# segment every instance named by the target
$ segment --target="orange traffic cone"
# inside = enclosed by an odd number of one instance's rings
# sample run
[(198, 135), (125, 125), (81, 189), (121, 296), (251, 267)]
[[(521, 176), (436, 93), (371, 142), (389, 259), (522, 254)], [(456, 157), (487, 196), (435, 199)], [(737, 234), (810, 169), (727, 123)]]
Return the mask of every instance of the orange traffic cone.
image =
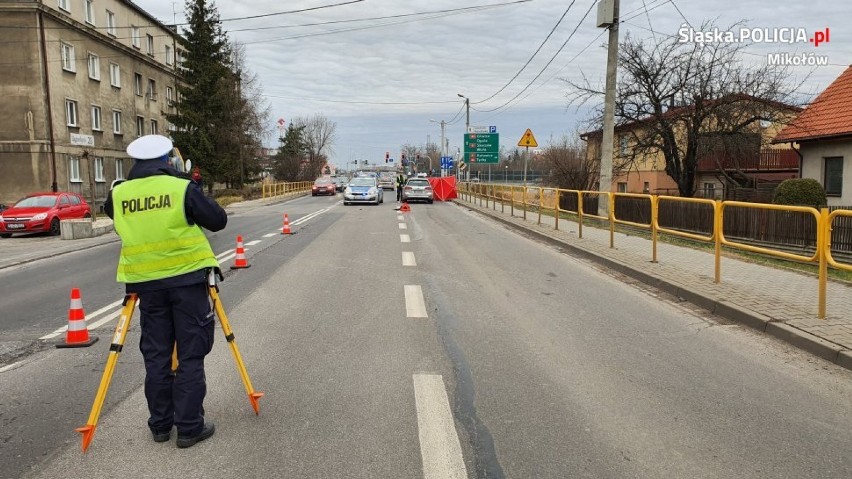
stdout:
[(245, 252), (243, 244), (242, 236), (237, 236), (237, 242), (235, 258), (234, 263), (231, 267), (231, 269), (239, 269), (248, 268), (252, 265), (249, 265), (246, 259)]
[(289, 218), (287, 214), (285, 212), (284, 217), (284, 221), (282, 230), (282, 234), (288, 235), (292, 234), (292, 232), (290, 228)]
[(68, 321), (68, 325), (65, 343), (56, 344), (56, 348), (65, 348), (86, 347), (90, 346), (96, 342), (98, 338), (93, 336), (89, 336), (85, 315), (82, 305), (80, 290), (77, 288), (72, 288), (71, 293)]
[(402, 212), (410, 212), (411, 210), (411, 209), (407, 202), (403, 202), (401, 206), (399, 211)]

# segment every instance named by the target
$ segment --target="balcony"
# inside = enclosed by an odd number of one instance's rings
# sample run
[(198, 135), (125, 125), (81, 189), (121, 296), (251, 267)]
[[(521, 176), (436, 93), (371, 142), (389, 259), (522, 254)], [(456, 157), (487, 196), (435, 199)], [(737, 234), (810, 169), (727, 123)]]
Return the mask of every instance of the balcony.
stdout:
[(740, 170), (744, 172), (772, 172), (795, 171), (799, 169), (800, 158), (793, 149), (765, 149), (760, 151), (759, 155), (741, 158), (733, 158), (723, 153), (715, 155), (709, 155), (699, 160), (696, 171), (705, 173), (719, 171), (720, 167), (725, 170)]

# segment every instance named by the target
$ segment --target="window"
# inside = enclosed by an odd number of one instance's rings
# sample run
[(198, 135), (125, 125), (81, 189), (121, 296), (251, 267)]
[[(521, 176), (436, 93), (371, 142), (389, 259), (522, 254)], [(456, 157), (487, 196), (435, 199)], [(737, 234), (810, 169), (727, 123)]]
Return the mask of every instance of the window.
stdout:
[(142, 96), (142, 75), (139, 73), (134, 73), (134, 90), (136, 95), (138, 96)]
[(136, 134), (139, 138), (140, 137), (144, 135), (144, 117), (140, 116), (136, 116)]
[(627, 155), (628, 143), (628, 139), (626, 135), (623, 135), (619, 137), (619, 155), (623, 157)]
[(166, 99), (168, 107), (173, 105), (173, 89), (171, 86), (167, 86), (166, 89)]
[(92, 130), (98, 131), (102, 131), (101, 112), (101, 106), (92, 105), (91, 113), (92, 115)]
[(121, 111), (117, 110), (112, 110), (113, 126), (113, 133), (118, 135), (122, 134), (121, 125), (122, 120), (122, 116)]
[(110, 85), (117, 88), (121, 88), (120, 75), (120, 66), (116, 63), (110, 63)]
[(842, 196), (843, 170), (843, 157), (827, 157), (823, 159), (825, 163), (824, 172), (824, 183), (825, 191), (827, 196)]
[(153, 56), (154, 54), (154, 39), (152, 35), (147, 33), (146, 37), (147, 41), (147, 54)]
[(648, 194), (650, 193), (650, 183), (646, 181), (643, 184), (643, 193)]
[(156, 101), (157, 99), (157, 95), (156, 82), (152, 79), (148, 79), (147, 87), (146, 92), (146, 96), (148, 99)]
[(82, 182), (80, 174), (80, 162), (79, 158), (71, 157), (69, 159), (68, 176), (70, 182)]
[(709, 182), (705, 182), (704, 185), (704, 197), (708, 199), (715, 199), (715, 183)]
[(123, 159), (115, 159), (115, 179), (123, 179), (125, 178), (124, 173)]
[(62, 42), (61, 41), (60, 45), (62, 68), (67, 71), (72, 72), (76, 72), (75, 61), (75, 56), (74, 47), (70, 44)]
[(85, 5), (85, 21), (90, 24), (94, 25), (95, 23), (94, 0), (86, 0)]
[(58, 0), (58, 7), (63, 10), (70, 13), (70, 3), (69, 5), (70, 0)]
[(625, 182), (618, 182), (617, 185), (617, 192), (620, 193), (626, 193), (627, 191), (627, 183)]
[(111, 10), (106, 10), (107, 24), (107, 33), (115, 38), (116, 35), (116, 24), (115, 15)]
[(165, 63), (168, 65), (173, 65), (172, 47), (168, 45), (165, 45)]
[(69, 199), (71, 204), (75, 206), (76, 206), (81, 204), (81, 200), (79, 196), (75, 195), (69, 195)]
[(90, 53), (88, 55), (88, 70), (89, 78), (95, 80), (100, 80), (100, 69), (99, 58), (96, 54)]
[(158, 134), (158, 124), (157, 120), (151, 120), (150, 125), (150, 134)]
[(94, 157), (94, 177), (95, 181), (100, 182), (105, 182), (104, 173), (104, 165), (102, 157)]
[(73, 127), (77, 127), (78, 125), (77, 102), (70, 99), (65, 99), (66, 113), (66, 120), (67, 126)]
[(140, 48), (140, 32), (139, 27), (132, 25), (131, 26), (131, 32), (132, 46), (138, 49)]

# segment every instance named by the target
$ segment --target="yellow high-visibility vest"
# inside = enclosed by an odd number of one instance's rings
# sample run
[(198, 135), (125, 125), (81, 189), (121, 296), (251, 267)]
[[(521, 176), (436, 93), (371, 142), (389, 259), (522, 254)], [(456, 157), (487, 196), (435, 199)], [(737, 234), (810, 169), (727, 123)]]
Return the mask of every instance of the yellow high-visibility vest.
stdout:
[(189, 225), (185, 215), (185, 197), (189, 180), (165, 175), (158, 175), (124, 182), (114, 188), (112, 193), (115, 230), (123, 241), (117, 271), (117, 282), (136, 283), (172, 277), (210, 267), (218, 267), (218, 262), (202, 229), (197, 225)]

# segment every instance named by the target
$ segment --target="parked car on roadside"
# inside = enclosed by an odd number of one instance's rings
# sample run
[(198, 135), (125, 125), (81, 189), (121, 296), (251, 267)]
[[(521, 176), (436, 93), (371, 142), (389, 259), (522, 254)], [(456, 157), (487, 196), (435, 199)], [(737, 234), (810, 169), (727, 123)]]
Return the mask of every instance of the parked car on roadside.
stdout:
[(429, 179), (416, 177), (414, 178), (410, 178), (404, 185), (402, 193), (402, 200), (406, 202), (415, 201), (425, 201), (430, 204), (433, 203), (434, 197), (434, 192), (428, 180)]
[(81, 196), (74, 193), (60, 192), (47, 192), (29, 195), (12, 206), (0, 213), (0, 237), (9, 238), (13, 233), (36, 232), (48, 232), (53, 235), (60, 235), (60, 220), (72, 219), (91, 218), (91, 208)]

